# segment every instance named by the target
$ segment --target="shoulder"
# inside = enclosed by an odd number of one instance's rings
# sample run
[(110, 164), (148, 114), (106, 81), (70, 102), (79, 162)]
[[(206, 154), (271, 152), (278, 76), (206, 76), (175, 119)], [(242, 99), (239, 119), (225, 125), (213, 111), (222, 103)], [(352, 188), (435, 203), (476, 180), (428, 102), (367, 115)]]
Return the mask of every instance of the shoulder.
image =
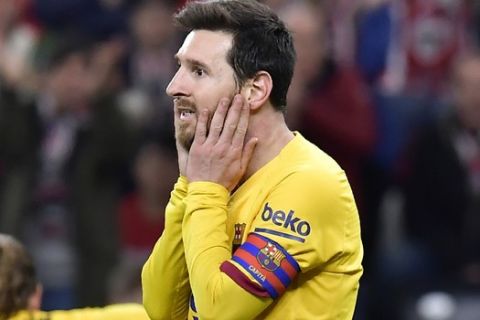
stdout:
[[(290, 159), (286, 160), (285, 172), (277, 188), (289, 190), (290, 199), (298, 199), (298, 201), (307, 202), (312, 209), (317, 208), (311, 212), (316, 212), (320, 211), (330, 216), (334, 212), (356, 212), (356, 207), (353, 194), (348, 180), (344, 170), (338, 164), (335, 160), (319, 148), (301, 136), (298, 136), (299, 139), (294, 147), (290, 149)], [(320, 219), (322, 215), (317, 215)]]
[(345, 172), (334, 159), (318, 147), (306, 139), (298, 133), (296, 133), (296, 137), (289, 149), (282, 155), (285, 174), (285, 179), (290, 179), (294, 178), (299, 179), (304, 179), (308, 185), (322, 185), (325, 183), (345, 183), (346, 179)]

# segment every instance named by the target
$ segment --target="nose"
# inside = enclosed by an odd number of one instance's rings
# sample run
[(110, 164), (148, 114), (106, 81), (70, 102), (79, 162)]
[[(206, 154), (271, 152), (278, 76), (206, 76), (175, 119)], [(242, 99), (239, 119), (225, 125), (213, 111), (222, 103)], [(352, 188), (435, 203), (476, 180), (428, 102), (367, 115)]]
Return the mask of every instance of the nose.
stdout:
[(167, 95), (171, 96), (172, 97), (184, 96), (188, 95), (188, 93), (185, 79), (184, 74), (181, 68), (180, 68), (173, 77), (167, 87), (166, 90)]

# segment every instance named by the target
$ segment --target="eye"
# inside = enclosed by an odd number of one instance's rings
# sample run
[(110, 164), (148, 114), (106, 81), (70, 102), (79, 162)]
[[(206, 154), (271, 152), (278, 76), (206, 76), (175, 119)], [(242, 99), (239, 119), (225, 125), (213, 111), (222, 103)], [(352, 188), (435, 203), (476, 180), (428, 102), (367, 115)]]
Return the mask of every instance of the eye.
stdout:
[(195, 75), (201, 77), (205, 75), (206, 73), (204, 69), (200, 68), (197, 67), (196, 69), (195, 67), (193, 71)]

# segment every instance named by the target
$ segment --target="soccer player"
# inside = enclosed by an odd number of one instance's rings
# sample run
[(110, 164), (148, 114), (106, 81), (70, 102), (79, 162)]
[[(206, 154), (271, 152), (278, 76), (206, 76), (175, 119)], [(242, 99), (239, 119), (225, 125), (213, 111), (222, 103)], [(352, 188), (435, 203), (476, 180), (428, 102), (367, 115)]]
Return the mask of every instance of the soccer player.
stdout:
[(41, 285), (37, 282), (34, 265), (30, 256), (24, 247), (16, 240), (12, 237), (5, 234), (0, 234), (0, 320), (73, 320), (77, 319), (88, 320), (147, 320), (149, 319), (143, 307), (139, 304), (123, 304), (113, 305), (102, 308), (88, 308), (69, 310), (45, 312), (40, 310), (42, 291)]
[(267, 7), (253, 0), (190, 2), (175, 17), (178, 24), (189, 32), (177, 54), (178, 70), (166, 90), (174, 99), (176, 137), (180, 175), (167, 206), (164, 233), (157, 242), (142, 271), (143, 299), (148, 314), (153, 319), (352, 319), (362, 270), (361, 262), (363, 254), (358, 214), (352, 193), (344, 172), (332, 158), (302, 137), (300, 133), (290, 131), (285, 122), (286, 95), (293, 74), (295, 54), (291, 35), (281, 20)]

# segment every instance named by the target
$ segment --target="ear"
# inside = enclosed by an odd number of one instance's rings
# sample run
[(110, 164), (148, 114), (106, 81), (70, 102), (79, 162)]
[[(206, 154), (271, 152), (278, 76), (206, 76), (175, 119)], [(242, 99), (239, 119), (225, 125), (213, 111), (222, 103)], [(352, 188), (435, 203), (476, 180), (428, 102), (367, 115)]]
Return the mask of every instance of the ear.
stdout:
[(34, 292), (29, 298), (28, 303), (28, 309), (31, 310), (40, 310), (41, 306), (43, 290), (43, 288), (41, 284), (37, 284), (36, 288)]
[(259, 108), (265, 104), (269, 99), (273, 84), (272, 78), (268, 72), (264, 71), (259, 71), (253, 78), (248, 81), (244, 89), (245, 91), (245, 98), (249, 104), (251, 110), (255, 110)]

